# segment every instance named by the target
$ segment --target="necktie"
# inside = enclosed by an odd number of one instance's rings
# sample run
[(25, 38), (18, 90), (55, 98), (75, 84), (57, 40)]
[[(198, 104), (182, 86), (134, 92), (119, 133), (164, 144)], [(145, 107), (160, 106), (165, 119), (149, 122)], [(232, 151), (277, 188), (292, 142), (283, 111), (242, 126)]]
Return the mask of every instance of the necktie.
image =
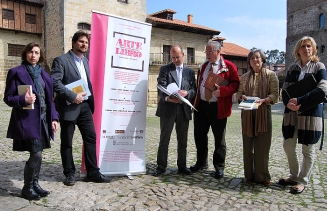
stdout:
[[(209, 89), (205, 88), (205, 98), (208, 102), (212, 97), (212, 93)], [(212, 72), (213, 71), (213, 67), (214, 63), (211, 63), (211, 68), (210, 66), (209, 73), (211, 71)]]
[(180, 89), (180, 79), (181, 81), (180, 76), (181, 67), (178, 66), (177, 69), (177, 83), (178, 83), (177, 85)]

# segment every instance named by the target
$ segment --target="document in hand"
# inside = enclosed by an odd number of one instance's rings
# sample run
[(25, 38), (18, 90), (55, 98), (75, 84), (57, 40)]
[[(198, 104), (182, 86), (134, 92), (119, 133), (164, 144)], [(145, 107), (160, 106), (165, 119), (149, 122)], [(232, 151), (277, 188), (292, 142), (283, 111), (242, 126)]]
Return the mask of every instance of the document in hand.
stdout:
[[(317, 82), (314, 76), (313, 75), (309, 75), (311, 76), (306, 77), (299, 81), (291, 85), (284, 89), (284, 90), (289, 97), (290, 98), (295, 98), (300, 97), (308, 93), (316, 88), (317, 84)], [(299, 109), (298, 112), (300, 113), (313, 107), (323, 102), (326, 102), (326, 96), (322, 96), (318, 98), (305, 104), (302, 104)]]
[(88, 88), (84, 79), (80, 79), (76, 81), (69, 84), (65, 85), (65, 87), (74, 92), (77, 94), (85, 92), (86, 94), (86, 96), (91, 96), (90, 90)]
[(251, 110), (258, 109), (258, 103), (255, 102), (255, 100), (261, 99), (258, 97), (253, 97), (247, 96), (247, 100), (242, 100), (242, 102), (240, 103), (238, 108), (245, 110)]
[[(33, 93), (32, 90), (32, 86), (30, 85), (19, 85), (17, 86), (18, 90), (18, 95), (25, 95), (27, 87), (28, 89), (29, 87), (30, 95), (34, 94)], [(34, 109), (34, 104), (34, 103), (27, 106), (23, 107), (23, 109)]]
[(178, 98), (183, 102), (190, 106), (193, 109), (197, 111), (193, 106), (187, 99), (183, 97), (178, 93), (179, 89), (177, 85), (175, 84), (177, 83), (172, 83), (168, 85), (167, 88), (165, 88), (159, 84), (158, 83), (157, 88), (169, 96), (174, 96)]
[(215, 85), (216, 84), (220, 86), (227, 86), (229, 83), (229, 81), (225, 79), (217, 74), (216, 74), (211, 71), (210, 71), (204, 85), (204, 87), (210, 90), (211, 91), (215, 91), (217, 89)]

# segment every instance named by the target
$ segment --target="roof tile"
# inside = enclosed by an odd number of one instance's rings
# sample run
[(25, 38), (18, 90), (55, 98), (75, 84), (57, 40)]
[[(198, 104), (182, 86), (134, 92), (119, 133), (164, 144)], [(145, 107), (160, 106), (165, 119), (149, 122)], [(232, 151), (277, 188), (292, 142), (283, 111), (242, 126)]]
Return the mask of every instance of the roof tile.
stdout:
[(250, 52), (250, 50), (233, 43), (225, 42), (223, 42), (223, 46), (221, 52), (221, 54), (225, 55), (236, 56), (247, 57)]

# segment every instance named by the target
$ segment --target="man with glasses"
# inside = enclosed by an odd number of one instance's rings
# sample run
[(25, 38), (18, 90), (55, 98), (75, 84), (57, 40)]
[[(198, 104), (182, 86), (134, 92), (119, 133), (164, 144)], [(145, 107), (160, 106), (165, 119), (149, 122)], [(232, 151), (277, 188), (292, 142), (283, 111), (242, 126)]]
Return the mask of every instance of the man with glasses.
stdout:
[[(197, 86), (197, 94), (195, 100), (194, 107), (198, 110), (194, 112), (194, 135), (197, 152), (197, 160), (195, 164), (189, 168), (193, 173), (208, 168), (208, 133), (210, 126), (214, 136), (215, 144), (215, 149), (213, 155), (213, 163), (215, 170), (214, 178), (222, 178), (224, 175), (225, 160), (226, 152), (225, 129), (227, 121), (227, 117), (231, 115), (232, 107), (232, 101), (233, 95), (238, 89), (240, 81), (236, 66), (232, 62), (222, 59), (224, 58), (220, 55), (221, 49), (221, 44), (216, 41), (209, 41), (206, 46), (206, 62), (198, 69)], [(215, 85), (217, 89), (215, 91), (211, 91), (203, 86), (208, 76), (211, 71), (215, 74), (219, 75), (229, 82), (227, 86), (220, 86), (216, 83)]]

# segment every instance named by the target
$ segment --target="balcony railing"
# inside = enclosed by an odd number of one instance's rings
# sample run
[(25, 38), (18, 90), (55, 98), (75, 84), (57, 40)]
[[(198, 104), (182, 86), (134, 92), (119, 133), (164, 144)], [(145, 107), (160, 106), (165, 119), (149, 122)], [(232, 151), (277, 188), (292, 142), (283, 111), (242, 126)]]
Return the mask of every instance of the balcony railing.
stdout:
[[(171, 63), (171, 61), (170, 54), (162, 53), (150, 53), (150, 58), (149, 65), (162, 65)], [(189, 56), (185, 55), (184, 58), (184, 64), (188, 65), (189, 66), (197, 66), (202, 64), (205, 60), (205, 55), (203, 56)]]

